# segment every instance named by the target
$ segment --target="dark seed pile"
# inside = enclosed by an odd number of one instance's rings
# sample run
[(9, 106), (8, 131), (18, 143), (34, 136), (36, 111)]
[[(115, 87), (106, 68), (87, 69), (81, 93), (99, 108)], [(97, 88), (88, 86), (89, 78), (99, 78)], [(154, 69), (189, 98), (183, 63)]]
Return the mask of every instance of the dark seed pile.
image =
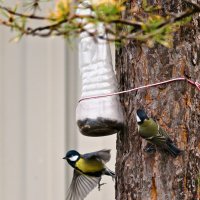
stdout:
[(87, 118), (83, 120), (78, 120), (77, 123), (78, 126), (80, 131), (83, 135), (94, 137), (110, 135), (118, 132), (123, 129), (124, 125), (124, 124), (115, 120), (108, 119), (100, 117), (96, 118), (98, 119), (93, 119)]

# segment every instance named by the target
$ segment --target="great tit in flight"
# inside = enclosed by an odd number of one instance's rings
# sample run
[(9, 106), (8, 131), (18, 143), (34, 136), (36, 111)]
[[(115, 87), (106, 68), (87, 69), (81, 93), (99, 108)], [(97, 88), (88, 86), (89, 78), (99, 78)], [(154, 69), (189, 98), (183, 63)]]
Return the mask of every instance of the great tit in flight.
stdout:
[(148, 117), (144, 110), (140, 109), (138, 109), (137, 112), (136, 117), (138, 125), (138, 131), (140, 136), (148, 141), (151, 145), (148, 144), (148, 149), (147, 147), (146, 151), (150, 151), (155, 150), (155, 145), (161, 149), (163, 149), (170, 153), (173, 157), (175, 157), (179, 155), (182, 151), (176, 147), (173, 143), (173, 142), (168, 135), (153, 119)]
[(74, 172), (72, 181), (67, 193), (67, 196), (66, 200), (82, 200), (87, 196), (90, 191), (94, 189), (98, 184), (100, 190), (101, 183), (100, 185), (101, 176), (103, 175), (107, 175), (112, 177), (113, 178), (115, 177), (115, 173), (107, 168), (105, 165), (110, 159), (111, 155), (110, 154), (110, 150), (104, 149), (102, 150), (85, 154), (79, 154), (77, 151), (73, 150), (68, 151), (63, 159), (67, 160), (68, 163), (74, 168)]

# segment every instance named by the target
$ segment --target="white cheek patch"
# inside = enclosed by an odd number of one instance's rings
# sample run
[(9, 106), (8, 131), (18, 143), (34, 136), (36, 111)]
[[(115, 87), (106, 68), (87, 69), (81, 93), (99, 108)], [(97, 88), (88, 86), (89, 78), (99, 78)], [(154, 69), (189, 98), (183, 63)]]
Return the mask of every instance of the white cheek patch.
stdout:
[(71, 161), (76, 161), (77, 160), (79, 156), (77, 155), (73, 156), (68, 159)]
[(141, 122), (141, 120), (138, 116), (137, 114), (136, 116), (137, 122)]

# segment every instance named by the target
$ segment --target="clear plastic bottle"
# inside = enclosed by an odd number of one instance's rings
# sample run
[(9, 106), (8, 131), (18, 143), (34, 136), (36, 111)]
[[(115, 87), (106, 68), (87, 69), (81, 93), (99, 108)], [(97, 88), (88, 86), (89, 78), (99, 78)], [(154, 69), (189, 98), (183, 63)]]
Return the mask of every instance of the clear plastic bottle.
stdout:
[[(96, 42), (88, 33), (84, 32), (80, 34), (79, 43), (79, 67), (81, 72), (82, 78), (82, 98), (107, 94), (117, 92), (117, 84), (115, 75), (113, 70), (111, 52), (110, 47), (108, 42), (97, 38)], [(110, 135), (119, 132), (123, 127), (124, 121), (122, 108), (119, 99), (119, 95), (113, 95), (115, 96), (110, 96), (93, 99), (86, 99), (79, 102), (77, 106), (76, 115), (77, 124), (80, 130), (83, 135), (92, 136), (101, 136)], [(91, 11), (88, 9), (80, 9), (77, 14), (91, 14)], [(87, 30), (91, 32), (95, 30), (92, 25), (87, 25)], [(98, 28), (100, 34), (102, 34), (103, 27), (100, 24)]]

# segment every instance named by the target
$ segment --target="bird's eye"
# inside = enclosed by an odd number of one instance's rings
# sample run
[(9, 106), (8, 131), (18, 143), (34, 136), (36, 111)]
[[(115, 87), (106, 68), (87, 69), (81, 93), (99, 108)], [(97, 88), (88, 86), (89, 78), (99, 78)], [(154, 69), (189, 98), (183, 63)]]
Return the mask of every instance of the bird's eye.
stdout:
[(69, 157), (69, 160), (72, 161), (76, 161), (77, 160), (79, 156), (77, 155), (76, 155)]

